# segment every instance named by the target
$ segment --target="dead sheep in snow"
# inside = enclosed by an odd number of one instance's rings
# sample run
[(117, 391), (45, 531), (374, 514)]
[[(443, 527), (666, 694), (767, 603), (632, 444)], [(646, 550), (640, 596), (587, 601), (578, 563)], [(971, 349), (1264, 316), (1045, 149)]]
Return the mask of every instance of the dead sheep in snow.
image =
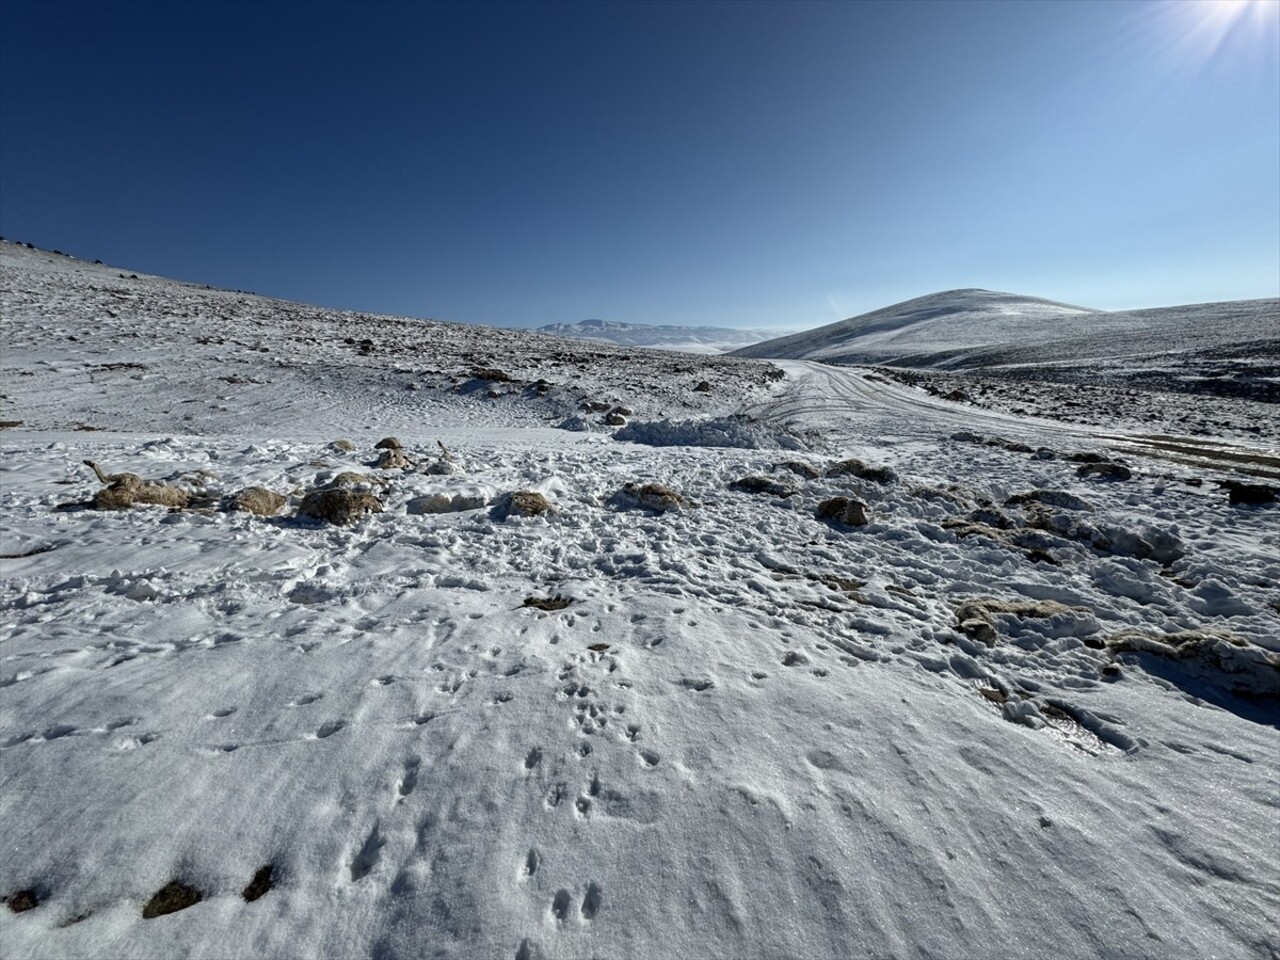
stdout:
[(659, 483), (643, 483), (627, 482), (614, 498), (615, 502), (624, 506), (637, 507), (657, 512), (686, 509), (695, 506), (692, 502), (671, 488)]
[(84, 460), (85, 464), (93, 470), (99, 481), (108, 486), (94, 494), (92, 508), (102, 510), (114, 510), (127, 509), (137, 505), (155, 505), (181, 509), (189, 505), (191, 495), (186, 491), (161, 481), (145, 480), (133, 473), (107, 474), (92, 460)]
[(375, 445), (375, 449), (403, 449), (403, 445), (397, 437), (389, 436), (378, 441)]
[(374, 469), (390, 470), (398, 469), (403, 470), (413, 467), (413, 463), (406, 456), (403, 449), (399, 447), (389, 447), (383, 449), (382, 453), (373, 464)]
[(729, 489), (752, 494), (767, 495), (782, 498), (788, 498), (796, 495), (797, 490), (791, 486), (761, 475), (750, 475), (728, 483)]
[(1111, 635), (1105, 643), (1112, 651), (1147, 653), (1211, 671), (1217, 681), (1232, 692), (1280, 700), (1280, 653), (1272, 652), (1231, 634), (1213, 630), (1185, 631), (1165, 634), (1153, 633), (1130, 628)]
[(499, 500), (495, 507), (494, 513), (500, 520), (512, 516), (530, 517), (541, 516), (555, 511), (552, 505), (543, 494), (533, 491), (523, 490), (510, 493)]
[(833, 497), (819, 503), (815, 515), (817, 519), (836, 523), (848, 526), (863, 526), (869, 522), (866, 503), (856, 498), (844, 497)]
[(406, 512), (412, 515), (428, 515), (470, 511), (482, 508), (489, 502), (483, 494), (467, 492), (456, 493), (434, 493), (410, 499), (406, 504)]
[(860, 479), (881, 484), (891, 484), (896, 482), (898, 478), (896, 471), (889, 467), (873, 467), (856, 458), (850, 458), (833, 464), (826, 470), (825, 477), (832, 478), (846, 476), (853, 476)]
[[(1092, 612), (1086, 608), (1068, 606), (1053, 600), (1005, 600), (987, 597), (967, 601), (956, 608), (956, 620), (962, 633), (989, 645), (994, 645), (998, 638), (996, 625), (1005, 620), (1035, 620), (1058, 621), (1057, 626), (1051, 632), (1055, 635), (1088, 636), (1097, 632), (1099, 625)], [(1098, 647), (1100, 643), (1086, 639), (1086, 645)]]
[(281, 494), (261, 486), (252, 486), (240, 491), (228, 499), (225, 503), (224, 509), (230, 512), (245, 512), (265, 517), (275, 516), (285, 505), (287, 499)]
[(337, 525), (351, 525), (369, 513), (383, 512), (383, 502), (370, 493), (360, 492), (344, 487), (328, 486), (311, 491), (303, 499), (297, 510), (297, 516)]

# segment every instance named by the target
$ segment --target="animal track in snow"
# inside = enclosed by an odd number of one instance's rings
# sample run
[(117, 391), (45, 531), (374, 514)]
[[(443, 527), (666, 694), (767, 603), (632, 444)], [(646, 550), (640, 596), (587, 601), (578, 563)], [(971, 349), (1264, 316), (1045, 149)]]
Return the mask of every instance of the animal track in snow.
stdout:
[(527, 878), (535, 875), (540, 867), (542, 858), (540, 852), (535, 848), (531, 848), (528, 852), (525, 861), (523, 871), (523, 876)]
[(568, 890), (562, 888), (555, 893), (550, 910), (552, 917), (558, 922), (562, 923), (566, 921), (569, 913), (571, 902), (571, 895)]
[(581, 909), (582, 918), (586, 921), (590, 921), (594, 919), (600, 908), (603, 897), (603, 891), (599, 884), (593, 881), (588, 883)]
[(337, 720), (332, 720), (321, 725), (316, 731), (314, 735), (316, 739), (324, 739), (329, 737), (343, 729), (346, 725), (345, 721)]
[(650, 767), (657, 766), (660, 762), (660, 755), (651, 750), (641, 749), (638, 754), (645, 764)]
[(524, 767), (526, 771), (531, 771), (541, 763), (542, 757), (542, 752), (540, 748), (534, 747), (528, 753), (524, 761)]
[(413, 792), (417, 784), (421, 760), (416, 757), (411, 757), (405, 761), (404, 767), (400, 781), (397, 787), (397, 792), (401, 800)]
[(323, 698), (323, 693), (307, 694), (289, 702), (288, 706), (292, 707), (305, 706), (313, 703)]
[(211, 719), (221, 719), (232, 715), (236, 713), (238, 708), (233, 706), (214, 710), (209, 717)]
[(381, 848), (386, 843), (380, 831), (380, 825), (376, 822), (350, 866), (350, 874), (352, 882), (358, 881), (370, 873), (380, 860), (381, 854)]

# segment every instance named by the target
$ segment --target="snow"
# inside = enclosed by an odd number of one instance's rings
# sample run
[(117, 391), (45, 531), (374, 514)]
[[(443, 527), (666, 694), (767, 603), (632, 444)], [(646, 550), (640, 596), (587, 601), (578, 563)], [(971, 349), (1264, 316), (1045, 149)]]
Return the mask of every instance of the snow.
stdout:
[[(35, 892), (36, 909), (0, 912), (5, 957), (380, 957), (782, 956), (1255, 958), (1276, 955), (1275, 906), (1280, 900), (1280, 712), (1273, 683), (1280, 646), (1280, 505), (1232, 506), (1215, 478), (1276, 483), (1275, 449), (1257, 437), (1183, 439), (1171, 422), (1106, 429), (949, 403), (871, 372), (815, 364), (682, 355), (324, 310), (127, 273), (4, 243), (0, 257), (5, 350), (0, 360), (0, 432), (0, 897)], [(385, 509), (344, 528), (293, 519), (301, 493), (345, 470), (363, 473)], [(85, 510), (99, 484), (82, 460), (192, 490), (191, 509)], [(289, 494), (292, 506), (271, 519), (217, 510), (221, 497), (253, 484)], [(673, 446), (624, 440), (579, 406), (587, 400), (632, 409), (631, 435), (681, 434)], [(667, 484), (692, 503), (658, 514), (615, 496), (629, 482)], [(817, 502), (841, 494), (868, 503), (869, 524), (848, 529), (814, 519)], [(175, 879), (202, 893), (193, 907), (144, 920), (148, 899)], [(1067, 455), (1085, 450), (1127, 464), (1133, 480), (1082, 478)], [(545, 494), (553, 512), (505, 519), (493, 506), (517, 489)], [(731, 424), (755, 437), (800, 437), (802, 449), (710, 444)], [(395, 434), (415, 467), (376, 472), (374, 442)], [(743, 476), (776, 475), (799, 492), (784, 498), (729, 489)], [(884, 483), (824, 471), (852, 457), (897, 474)], [(1076, 512), (1013, 497), (1062, 490), (1090, 507)], [(274, 885), (252, 902), (241, 893), (266, 864)], [(1169, 551), (1143, 558), (1122, 537), (1090, 538), (1104, 529)], [(450, 512), (418, 513), (424, 498), (449, 498)], [(441, 442), (458, 472), (433, 475)], [(1004, 446), (951, 438), (963, 430), (1008, 441)], [(1177, 438), (1174, 460), (1150, 436)], [(591, 429), (558, 429), (572, 415)]]

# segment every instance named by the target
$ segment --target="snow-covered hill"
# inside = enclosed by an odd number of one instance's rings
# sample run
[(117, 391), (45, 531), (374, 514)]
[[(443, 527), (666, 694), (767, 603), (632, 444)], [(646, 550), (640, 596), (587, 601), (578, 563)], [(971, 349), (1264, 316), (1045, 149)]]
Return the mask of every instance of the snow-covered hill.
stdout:
[(581, 338), (624, 345), (683, 350), (691, 352), (725, 352), (747, 344), (751, 344), (778, 336), (777, 331), (761, 330), (744, 330), (706, 326), (637, 324), (595, 319), (590, 319), (576, 323), (556, 323), (538, 327), (538, 332), (564, 337)]
[(902, 367), (991, 372), (1030, 371), (1044, 377), (1088, 380), (1111, 376), (1158, 380), (1162, 386), (1180, 383), (1205, 386), (1207, 381), (1238, 378), (1246, 386), (1262, 378), (1280, 386), (1280, 300), (1269, 299), (1114, 312), (1103, 312), (1012, 294), (970, 289), (936, 293), (802, 333), (736, 350), (737, 356), (803, 359), (850, 365), (889, 364)]
[[(0, 951), (7, 957), (538, 957), (1265, 958), (1277, 953), (1280, 727), (1280, 503), (1233, 504), (1216, 480), (1236, 481), (1236, 500), (1280, 479), (1280, 452), (1265, 438), (1186, 437), (1157, 405), (1131, 426), (1093, 427), (971, 409), (861, 371), (812, 363), (691, 356), (312, 308), (146, 276), (0, 245), (0, 798)], [(164, 483), (172, 504), (107, 511), (88, 461)], [(301, 508), (339, 488), (370, 511), (347, 526), (307, 519)], [(225, 509), (251, 485), (281, 496), (265, 516)]]

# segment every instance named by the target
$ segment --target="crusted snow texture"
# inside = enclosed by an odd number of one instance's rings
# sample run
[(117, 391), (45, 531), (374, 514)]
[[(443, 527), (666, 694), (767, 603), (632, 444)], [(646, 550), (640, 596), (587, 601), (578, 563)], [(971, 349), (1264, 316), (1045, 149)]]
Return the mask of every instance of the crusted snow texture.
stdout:
[(615, 439), (653, 446), (683, 446), (761, 449), (777, 448), (797, 450), (806, 448), (803, 442), (788, 431), (738, 419), (698, 420), (675, 421), (633, 421), (614, 434)]

